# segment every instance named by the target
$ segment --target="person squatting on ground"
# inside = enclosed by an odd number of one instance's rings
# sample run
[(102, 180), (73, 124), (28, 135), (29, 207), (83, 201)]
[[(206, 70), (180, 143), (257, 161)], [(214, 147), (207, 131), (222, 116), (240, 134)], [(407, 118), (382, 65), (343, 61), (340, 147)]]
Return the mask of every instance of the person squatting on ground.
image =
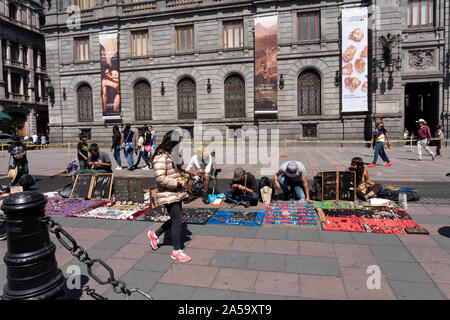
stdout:
[(358, 157), (354, 157), (351, 161), (350, 167), (346, 170), (355, 172), (356, 176), (356, 194), (359, 199), (366, 201), (371, 198), (375, 198), (382, 189), (382, 185), (373, 183), (369, 178), (368, 172), (364, 165), (362, 158)]
[(230, 190), (225, 191), (226, 200), (235, 204), (233, 205), (238, 205), (242, 204), (246, 207), (252, 206), (256, 206), (259, 200), (258, 187), (255, 176), (249, 172), (246, 172), (243, 168), (239, 167), (234, 170), (234, 175), (232, 181)]
[(144, 142), (144, 138), (145, 134), (148, 130), (147, 126), (142, 129), (142, 133), (140, 136), (138, 140), (137, 149), (139, 152), (138, 158), (135, 164), (133, 165), (132, 170), (138, 169), (138, 166), (140, 162), (141, 158), (143, 158), (146, 165), (144, 168), (144, 170), (149, 170), (150, 166), (149, 159), (145, 150)]
[(420, 120), (416, 121), (419, 125), (419, 128), (417, 132), (418, 139), (417, 144), (417, 155), (416, 160), (420, 162), (423, 158), (422, 157), (422, 149), (426, 149), (425, 150), (432, 158), (432, 160), (435, 160), (435, 156), (429, 146), (431, 135), (430, 130), (426, 123), (427, 122), (423, 119), (418, 119)]
[(88, 167), (87, 163), (89, 154), (88, 153), (88, 145), (86, 142), (88, 138), (87, 135), (82, 133), (79, 136), (80, 141), (77, 146), (77, 153), (79, 164), (79, 169), (82, 170), (88, 169)]
[(96, 143), (92, 143), (89, 148), (89, 153), (91, 154), (88, 159), (88, 167), (94, 170), (103, 170), (107, 172), (108, 173), (112, 173), (112, 164), (110, 158), (107, 153), (101, 152), (99, 149), (98, 145)]
[(126, 124), (125, 128), (122, 133), (121, 140), (121, 147), (124, 151), (125, 158), (128, 164), (128, 170), (132, 170), (132, 169), (134, 162), (133, 153), (135, 149), (136, 143), (136, 139), (134, 133), (131, 129), (131, 125), (130, 124)]
[(121, 135), (120, 130), (118, 125), (114, 125), (113, 130), (111, 152), (113, 152), (114, 157), (117, 164), (117, 167), (115, 168), (116, 172), (118, 170), (122, 170), (121, 157), (120, 153), (121, 147)]
[[(192, 259), (183, 252), (181, 244), (181, 229), (183, 221), (182, 214), (182, 201), (189, 195), (184, 191), (188, 180), (184, 175), (182, 168), (183, 161), (179, 152), (179, 144), (182, 139), (181, 133), (171, 130), (165, 134), (161, 143), (156, 149), (151, 161), (153, 166), (157, 190), (156, 193), (156, 198), (158, 205), (164, 205), (170, 217), (171, 218), (155, 231), (151, 230), (147, 233), (154, 251), (158, 249), (159, 238), (162, 234), (171, 229), (172, 240), (173, 244), (173, 250), (171, 254), (171, 258), (184, 262), (190, 261)], [(177, 163), (174, 161), (173, 156), (177, 157)]]
[(385, 151), (385, 145), (387, 141), (387, 147), (390, 149), (391, 145), (387, 131), (382, 121), (382, 118), (376, 118), (376, 128), (373, 136), (371, 140), (371, 143), (374, 150), (374, 157), (372, 162), (367, 166), (372, 167), (376, 167), (377, 160), (379, 155), (385, 163), (383, 166), (388, 167), (392, 165)]
[(289, 200), (292, 189), (295, 193), (297, 200), (305, 200), (310, 203), (309, 188), (308, 183), (306, 175), (306, 170), (303, 164), (299, 161), (287, 161), (282, 163), (278, 170), (278, 172), (274, 174), (274, 184), (276, 189), (279, 190), (281, 189), (283, 193), (283, 200)]
[(204, 146), (198, 148), (197, 153), (191, 158), (189, 163), (185, 170), (188, 175), (189, 173), (189, 178), (187, 186), (189, 194), (189, 198), (187, 200), (188, 203), (196, 198), (193, 194), (197, 194), (198, 188), (202, 188), (202, 199), (203, 203), (208, 204), (210, 203), (208, 199), (208, 188), (211, 176), (211, 172), (213, 164), (213, 159), (210, 153)]

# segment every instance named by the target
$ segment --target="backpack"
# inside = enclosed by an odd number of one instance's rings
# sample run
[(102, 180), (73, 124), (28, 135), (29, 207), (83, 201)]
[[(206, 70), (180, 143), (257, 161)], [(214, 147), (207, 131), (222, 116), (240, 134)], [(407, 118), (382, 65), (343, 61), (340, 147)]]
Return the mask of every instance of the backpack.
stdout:
[(267, 187), (271, 189), (270, 195), (270, 199), (273, 200), (275, 200), (275, 190), (274, 183), (267, 177), (265, 176), (260, 179), (258, 187), (259, 193), (259, 197), (261, 202), (263, 202), (263, 197), (261, 191), (264, 187)]
[(36, 183), (36, 179), (33, 176), (29, 175), (24, 175), (19, 179), (19, 183), (23, 188), (24, 191), (29, 190), (30, 187)]
[(69, 184), (68, 184), (62, 189), (58, 191), (58, 194), (64, 198), (69, 198), (73, 187), (73, 184), (71, 183)]

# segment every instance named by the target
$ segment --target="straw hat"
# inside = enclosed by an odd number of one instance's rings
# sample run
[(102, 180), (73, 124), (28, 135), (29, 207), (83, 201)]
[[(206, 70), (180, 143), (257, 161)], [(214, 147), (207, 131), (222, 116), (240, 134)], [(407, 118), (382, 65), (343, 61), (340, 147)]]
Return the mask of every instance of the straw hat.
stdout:
[(416, 121), (418, 123), (423, 122), (421, 123), (427, 124), (427, 122), (423, 119), (418, 119), (420, 120)]
[(203, 158), (204, 160), (209, 154), (210, 156), (210, 152), (203, 146), (202, 146), (197, 149), (197, 154), (198, 156)]
[(8, 172), (8, 178), (12, 179), (11, 180), (11, 182), (14, 182), (17, 176), (18, 172), (18, 168), (16, 167), (17, 168), (9, 169)]

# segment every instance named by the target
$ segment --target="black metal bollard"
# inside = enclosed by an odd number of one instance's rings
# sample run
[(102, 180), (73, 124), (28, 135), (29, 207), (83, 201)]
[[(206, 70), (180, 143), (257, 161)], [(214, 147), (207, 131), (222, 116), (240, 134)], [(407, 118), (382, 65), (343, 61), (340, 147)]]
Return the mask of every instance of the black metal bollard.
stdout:
[(6, 215), (7, 237), (7, 252), (4, 258), (4, 262), (7, 267), (7, 283), (4, 288), (2, 300), (38, 300), (51, 299), (61, 300), (66, 299), (66, 280), (61, 270), (57, 268), (55, 254), (56, 246), (50, 239), (46, 226), (40, 219), (45, 216), (45, 206), (47, 201), (42, 194), (28, 191), (11, 195), (4, 200), (1, 208)]

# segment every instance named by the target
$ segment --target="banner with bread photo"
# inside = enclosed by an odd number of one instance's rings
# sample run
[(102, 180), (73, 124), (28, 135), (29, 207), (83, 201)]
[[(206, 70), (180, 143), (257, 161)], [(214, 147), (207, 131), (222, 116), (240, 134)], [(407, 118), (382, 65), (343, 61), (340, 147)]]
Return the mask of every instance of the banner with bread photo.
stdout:
[(342, 84), (342, 112), (362, 112), (368, 110), (368, 17), (368, 12), (367, 8), (346, 8), (342, 10), (342, 62), (341, 66)]

